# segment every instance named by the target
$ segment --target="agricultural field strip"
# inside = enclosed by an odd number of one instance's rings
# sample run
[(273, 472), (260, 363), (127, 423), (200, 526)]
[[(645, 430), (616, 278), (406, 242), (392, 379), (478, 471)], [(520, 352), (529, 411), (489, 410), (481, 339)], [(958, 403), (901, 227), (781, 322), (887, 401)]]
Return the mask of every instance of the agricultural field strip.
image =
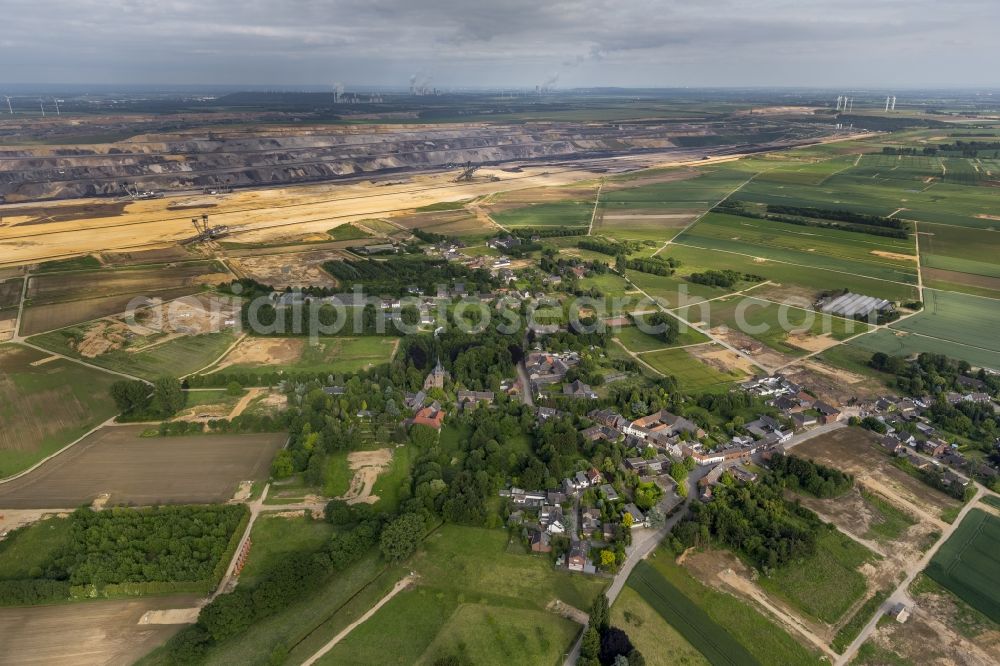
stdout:
[(688, 348), (715, 344), (715, 342), (711, 340), (701, 342), (675, 346), (634, 352), (635, 355), (648, 354)]
[(120, 376), (130, 380), (142, 381), (148, 383), (148, 380), (119, 371), (94, 365), (83, 360), (44, 348), (36, 345), (23, 338), (17, 337), (13, 341), (48, 355), (57, 357), (96, 370)]
[[(707, 208), (701, 213), (695, 217), (692, 221), (677, 232), (672, 238), (665, 242), (663, 247), (656, 251), (653, 256), (657, 255), (663, 249), (668, 245), (674, 243), (677, 238), (691, 228), (716, 207), (725, 201), (748, 184), (761, 173), (765, 173), (771, 170), (765, 170), (756, 172), (729, 192), (722, 198)], [(778, 168), (777, 165), (774, 169)]]
[[(700, 246), (692, 243), (680, 241), (675, 241), (671, 244), (712, 252), (719, 252), (757, 259), (756, 255), (740, 252)], [(770, 258), (766, 258), (766, 261), (816, 270), (821, 270), (833, 273), (855, 276), (858, 275), (849, 271), (845, 271), (829, 268), (824, 268), (818, 269), (814, 266)], [(900, 282), (900, 281), (864, 275), (865, 279), (873, 280), (906, 286), (911, 288), (917, 286), (912, 283)]]
[[(618, 338), (613, 338), (613, 341), (624, 351), (635, 360), (640, 363), (652, 372), (659, 377), (665, 377), (666, 375), (661, 371), (651, 365), (640, 357), (639, 353), (629, 350)], [(711, 340), (708, 344), (712, 344)]]
[[(766, 371), (769, 375), (771, 371), (749, 355), (740, 351), (732, 345), (706, 331), (700, 331), (705, 335), (723, 347), (749, 362), (754, 366)], [(623, 276), (626, 282), (627, 282), (647, 299), (655, 304), (660, 311), (668, 314), (687, 326), (695, 330), (699, 330), (691, 322), (672, 311), (665, 308), (645, 291), (640, 288), (626, 276)]]

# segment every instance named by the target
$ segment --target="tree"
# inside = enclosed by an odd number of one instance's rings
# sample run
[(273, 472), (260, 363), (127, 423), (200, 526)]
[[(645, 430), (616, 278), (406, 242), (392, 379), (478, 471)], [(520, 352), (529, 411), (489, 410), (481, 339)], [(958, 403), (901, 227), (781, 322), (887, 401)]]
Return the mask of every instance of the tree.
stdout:
[(272, 464), (272, 476), (277, 479), (284, 479), (290, 477), (294, 472), (294, 462), (292, 453), (287, 450), (282, 450), (276, 455)]
[[(602, 632), (609, 626), (609, 607), (608, 600), (605, 594), (601, 593), (595, 599), (592, 605), (590, 616), (589, 624)], [(603, 551), (602, 553), (602, 562), (603, 560)]]
[(614, 568), (616, 561), (615, 555), (613, 551), (602, 549), (600, 552), (600, 564), (602, 569), (611, 570)]
[(601, 648), (601, 638), (596, 628), (589, 626), (585, 632), (582, 639), (579, 664), (598, 664), (598, 660)]
[(613, 664), (617, 656), (622, 655), (627, 655), (635, 649), (627, 635), (624, 631), (616, 627), (608, 627), (605, 631), (601, 632), (600, 639), (599, 659), (602, 664)]
[(154, 384), (153, 397), (154, 407), (160, 412), (162, 416), (171, 416), (183, 408), (186, 402), (186, 397), (182, 389), (180, 381), (174, 377), (164, 376), (157, 379)]
[(121, 380), (113, 383), (110, 388), (110, 394), (120, 412), (124, 414), (144, 411), (148, 406), (150, 399), (150, 387), (146, 382), (135, 380)]
[(243, 393), (243, 389), (240, 383), (236, 381), (229, 381), (226, 387), (226, 391), (227, 395), (232, 396), (238, 396)]
[(380, 543), (380, 548), (385, 558), (392, 562), (398, 562), (404, 560), (414, 552), (424, 533), (425, 526), (422, 517), (415, 513), (409, 513), (398, 518), (389, 524), (382, 532)]

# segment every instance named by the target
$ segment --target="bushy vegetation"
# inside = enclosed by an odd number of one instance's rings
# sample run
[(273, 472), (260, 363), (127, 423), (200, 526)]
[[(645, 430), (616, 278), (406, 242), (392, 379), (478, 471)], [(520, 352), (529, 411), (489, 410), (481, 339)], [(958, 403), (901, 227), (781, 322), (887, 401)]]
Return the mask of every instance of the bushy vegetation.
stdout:
[(904, 221), (894, 218), (856, 213), (850, 211), (770, 204), (766, 208), (766, 214), (746, 208), (742, 201), (726, 201), (713, 209), (715, 212), (754, 219), (761, 219), (802, 226), (834, 229), (884, 237), (904, 239), (908, 237), (909, 227)]
[(362, 285), (373, 294), (403, 296), (409, 287), (416, 286), (428, 293), (435, 293), (438, 285), (451, 283), (456, 280), (465, 282), (468, 293), (487, 290), (497, 284), (489, 272), (484, 270), (473, 270), (455, 262), (421, 256), (405, 256), (379, 260), (374, 259), (330, 261), (323, 264), (324, 269), (340, 281), (343, 287)]
[(577, 242), (577, 247), (614, 257), (630, 254), (636, 252), (641, 249), (643, 244), (637, 241), (617, 241), (601, 237), (591, 236), (582, 239)]
[(120, 380), (111, 385), (110, 394), (121, 414), (120, 421), (130, 421), (153, 420), (172, 416), (185, 406), (186, 398), (180, 381), (172, 377), (161, 377), (151, 386), (145, 382), (137, 380)]
[(623, 255), (619, 255), (616, 260), (616, 266), (619, 271), (627, 269), (659, 276), (672, 276), (680, 262), (672, 258), (664, 258), (657, 255), (652, 257), (628, 259)]
[(854, 477), (839, 470), (819, 464), (807, 459), (792, 455), (775, 454), (769, 464), (773, 473), (791, 490), (800, 490), (821, 498), (829, 498), (839, 496), (851, 489), (854, 483)]
[[(4, 581), (0, 585), (0, 603), (38, 603), (75, 597), (112, 596), (179, 591), (206, 593), (223, 574), (234, 544), (233, 539), (240, 526), (248, 519), (248, 510), (242, 505), (220, 506), (167, 506), (148, 509), (110, 509), (99, 512), (83, 509), (76, 510), (69, 518), (68, 538), (51, 552), (39, 552), (29, 571), (30, 578)], [(22, 529), (27, 530), (44, 527), (43, 523)], [(15, 534), (7, 538), (16, 539), (21, 535)]]
[(683, 545), (694, 545), (714, 540), (745, 556), (764, 572), (772, 571), (793, 561), (811, 556), (816, 552), (817, 539), (824, 525), (814, 513), (783, 498), (784, 485), (778, 479), (765, 477), (760, 483), (742, 486), (722, 484), (713, 492), (713, 501), (707, 504), (693, 503), (692, 516), (679, 524), (674, 530), (675, 536)]
[(763, 276), (726, 269), (721, 270), (709, 270), (704, 272), (694, 273), (686, 277), (690, 281), (699, 284), (726, 288), (730, 288), (742, 281), (755, 282), (759, 282), (764, 280)]

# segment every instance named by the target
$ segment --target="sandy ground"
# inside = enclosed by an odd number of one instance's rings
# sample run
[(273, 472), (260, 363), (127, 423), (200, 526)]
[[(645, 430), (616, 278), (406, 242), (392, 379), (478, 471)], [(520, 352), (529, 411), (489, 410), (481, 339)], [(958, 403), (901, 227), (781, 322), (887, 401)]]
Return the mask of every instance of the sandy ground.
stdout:
[(812, 391), (821, 399), (834, 404), (846, 404), (853, 398), (865, 399), (874, 398), (884, 393), (884, 389), (873, 379), (819, 362), (813, 358), (797, 362), (781, 371), (793, 381), (802, 385)]
[(870, 254), (884, 258), (890, 259), (912, 261), (917, 262), (917, 256), (886, 251), (872, 250)]
[(717, 349), (715, 345), (703, 345), (695, 347), (689, 347), (685, 350), (696, 358), (722, 371), (727, 372), (735, 370), (751, 375), (755, 373), (757, 369), (750, 361), (727, 349)]
[(823, 334), (816, 336), (806, 334), (792, 333), (786, 338), (786, 342), (789, 344), (809, 352), (821, 352), (840, 343), (829, 334)]
[(45, 606), (0, 608), (0, 662), (7, 664), (36, 664), (50, 666), (124, 665), (133, 663), (178, 631), (182, 624), (140, 624), (141, 619), (150, 611), (194, 607), (198, 600), (190, 595), (138, 599), (93, 601)]
[(306, 340), (297, 338), (268, 339), (247, 336), (210, 372), (217, 372), (227, 367), (235, 365), (252, 365), (257, 366), (293, 364), (301, 357)]
[[(293, 234), (321, 233), (348, 222), (407, 213), (418, 207), (446, 201), (458, 201), (500, 192), (538, 187), (563, 186), (598, 176), (584, 165), (526, 165), (515, 172), (498, 169), (488, 171), (498, 179), (484, 178), (468, 183), (455, 183), (453, 171), (409, 176), (407, 181), (390, 184), (366, 181), (241, 190), (217, 199), (217, 206), (209, 210), (209, 225), (228, 225), (233, 233), (226, 239), (238, 242), (269, 242)], [(191, 211), (169, 209), (177, 200), (176, 196), (158, 199), (127, 202), (121, 215), (98, 210), (83, 219), (49, 222), (43, 225), (0, 227), (0, 265), (11, 266), (86, 253), (145, 250), (192, 237)], [(707, 165), (739, 159), (738, 155), (703, 160), (673, 153), (649, 153), (589, 161), (590, 165), (604, 164), (613, 169), (678, 166), (689, 164)], [(69, 200), (51, 204), (55, 219), (60, 207), (77, 207), (100, 200)], [(16, 208), (5, 210), (5, 217), (15, 215)]]
[(347, 492), (337, 499), (345, 500), (349, 504), (364, 503), (373, 504), (379, 500), (378, 496), (372, 494), (373, 486), (379, 475), (389, 464), (392, 458), (392, 449), (387, 448), (371, 451), (358, 451), (348, 454), (348, 463), (354, 474)]
[[(780, 367), (794, 360), (794, 358), (776, 351), (751, 337), (737, 330), (724, 325), (710, 329), (710, 333), (714, 336), (743, 351), (765, 367), (772, 368)], [(739, 360), (752, 369), (747, 370), (741, 366), (744, 371), (754, 375), (755, 370), (744, 358), (736, 356)]]
[(890, 650), (914, 664), (932, 664), (936, 666), (992, 666), (1000, 662), (1000, 631), (987, 629), (972, 637), (963, 635), (955, 628), (960, 624), (958, 607), (950, 595), (922, 594), (917, 596), (907, 623), (888, 622), (880, 625), (868, 641), (879, 647)]
[(336, 280), (320, 266), (323, 262), (343, 257), (343, 253), (337, 249), (324, 251), (232, 258), (228, 260), (232, 268), (237, 274), (251, 278), (263, 284), (268, 284), (278, 290), (297, 287), (314, 286), (335, 288), (338, 284)]
[(73, 510), (68, 508), (62, 511), (47, 509), (8, 509), (0, 510), (0, 540), (13, 530), (54, 516), (64, 516)]

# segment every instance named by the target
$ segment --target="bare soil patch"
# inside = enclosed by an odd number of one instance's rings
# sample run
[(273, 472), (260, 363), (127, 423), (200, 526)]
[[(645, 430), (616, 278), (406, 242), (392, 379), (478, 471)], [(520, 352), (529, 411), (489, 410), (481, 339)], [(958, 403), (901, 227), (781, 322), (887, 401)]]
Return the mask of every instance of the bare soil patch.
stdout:
[(852, 398), (865, 399), (874, 399), (885, 391), (877, 381), (859, 374), (831, 366), (811, 358), (800, 361), (784, 369), (783, 373), (796, 382), (811, 390), (820, 398), (832, 404), (847, 404)]
[(199, 600), (192, 596), (153, 597), (139, 599), (90, 601), (82, 603), (10, 608), (0, 608), (0, 653), (5, 664), (44, 664), (54, 666), (124, 665), (133, 663), (181, 629), (184, 624), (140, 623), (147, 613), (176, 608), (194, 608)]
[(940, 527), (939, 516), (943, 510), (959, 506), (959, 502), (930, 487), (893, 465), (889, 457), (877, 448), (874, 436), (860, 428), (843, 428), (812, 438), (794, 448), (796, 454), (839, 469), (854, 474), (858, 482), (921, 518)]
[(711, 366), (724, 372), (740, 372), (753, 375), (757, 368), (747, 359), (727, 349), (718, 349), (713, 345), (702, 345), (700, 346), (686, 348), (687, 353)]
[(337, 250), (318, 251), (265, 255), (230, 259), (233, 268), (236, 272), (279, 289), (314, 286), (335, 288), (338, 284), (337, 280), (320, 267), (324, 262), (340, 258), (342, 254)]
[(915, 255), (904, 254), (886, 251), (876, 250), (872, 250), (870, 254), (880, 257), (890, 259), (917, 262), (917, 256)]
[(1000, 662), (1000, 630), (988, 629), (971, 638), (956, 630), (959, 612), (953, 599), (946, 595), (932, 594), (921, 594), (915, 599), (916, 603), (911, 609), (911, 615), (906, 623), (883, 622), (868, 640), (876, 646), (894, 652), (911, 663), (918, 664), (977, 666), (992, 666)]
[(1000, 278), (972, 274), (941, 269), (929, 268), (922, 268), (921, 270), (925, 281), (936, 280), (1000, 291)]
[(374, 504), (379, 500), (379, 496), (371, 494), (374, 484), (381, 472), (390, 464), (392, 457), (392, 449), (387, 448), (371, 451), (356, 451), (349, 454), (348, 459), (349, 467), (354, 474), (347, 492), (337, 499), (345, 500), (349, 504), (363, 503)]
[(786, 338), (785, 342), (791, 345), (810, 352), (820, 352), (834, 346), (840, 343), (830, 335), (832, 334), (826, 333), (817, 336), (793, 332)]
[[(795, 358), (776, 351), (757, 340), (739, 331), (724, 325), (710, 329), (711, 334), (749, 355), (766, 367), (780, 367), (795, 360)], [(737, 357), (744, 363), (752, 368), (751, 364), (741, 357)], [(751, 369), (746, 371), (752, 374), (755, 370)]]
[(247, 479), (261, 480), (267, 476), (273, 456), (287, 438), (283, 433), (229, 435), (207, 435), (143, 438), (139, 436), (147, 425), (104, 427), (30, 473), (13, 481), (0, 485), (0, 509), (63, 508), (88, 504), (103, 493), (110, 494), (109, 506), (124, 504), (145, 506), (163, 503), (221, 503), (230, 499), (236, 484)]
[(211, 372), (217, 372), (227, 367), (235, 365), (251, 365), (255, 366), (278, 365), (286, 365), (294, 363), (301, 357), (306, 343), (306, 339), (294, 338), (287, 338), (273, 339), (248, 336), (241, 340), (235, 347)]

